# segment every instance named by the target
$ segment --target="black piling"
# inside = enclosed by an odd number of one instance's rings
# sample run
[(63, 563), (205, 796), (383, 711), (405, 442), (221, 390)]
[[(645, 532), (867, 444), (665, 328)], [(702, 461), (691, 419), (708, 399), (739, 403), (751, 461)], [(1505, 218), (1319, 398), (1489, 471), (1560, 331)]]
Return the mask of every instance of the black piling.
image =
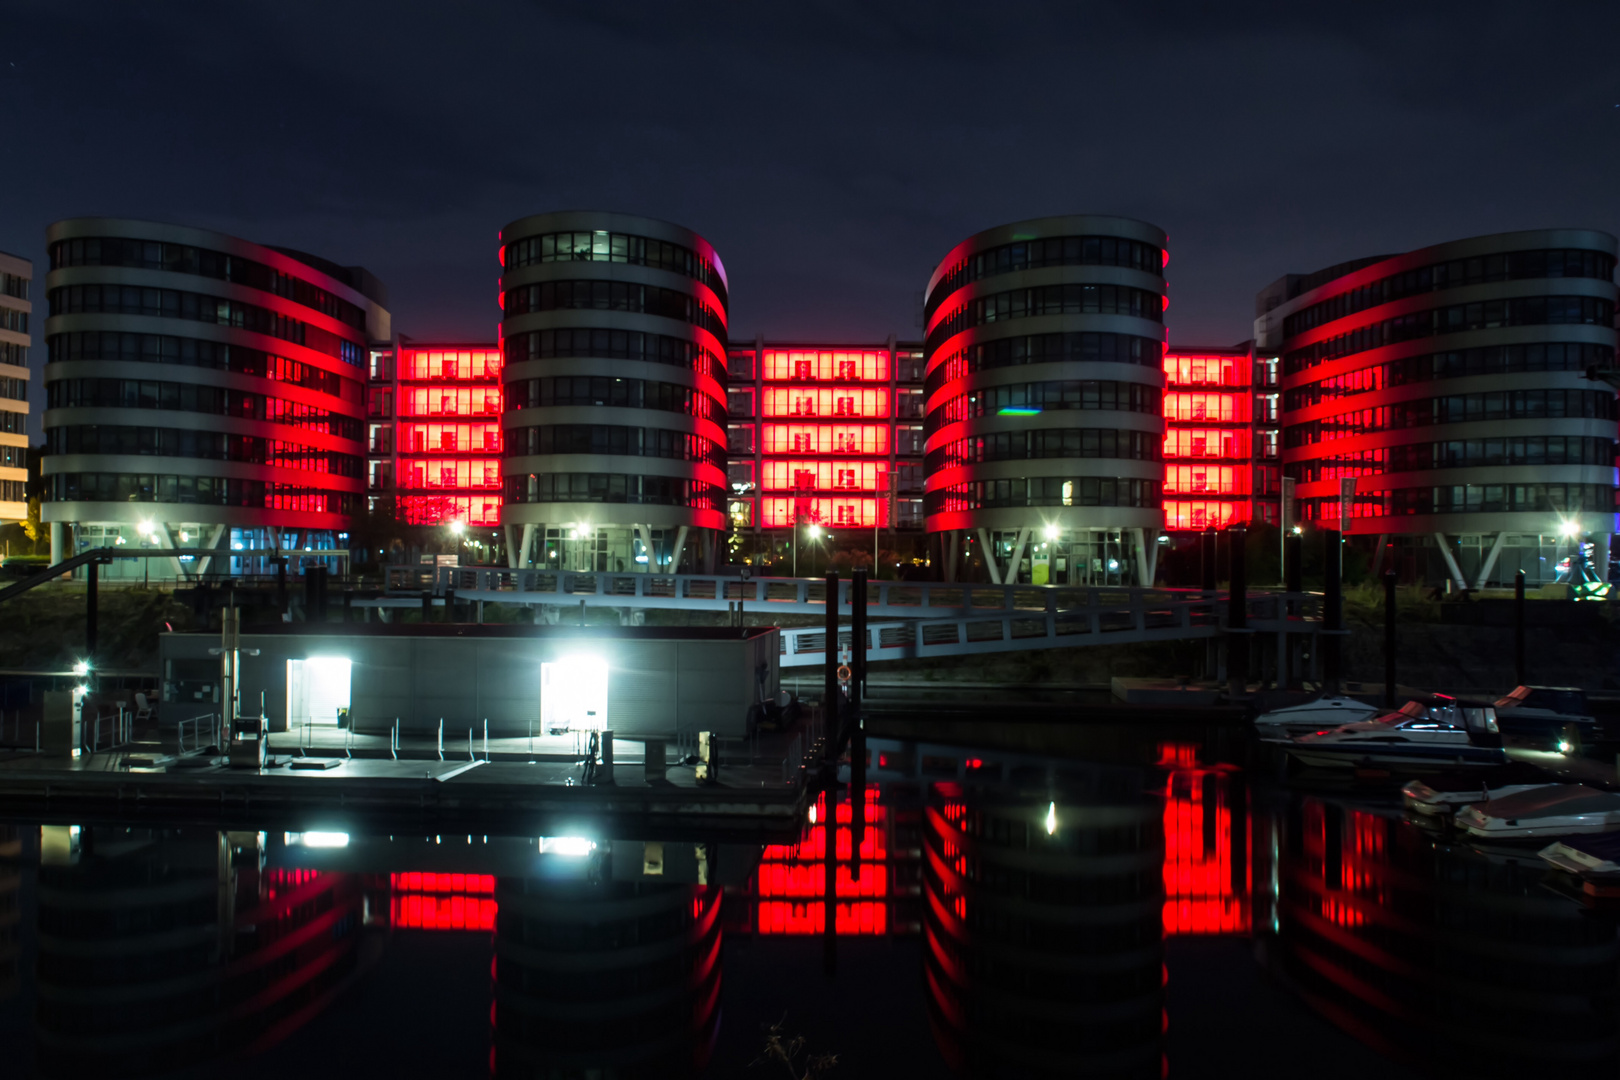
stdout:
[(829, 571), (826, 576), (825, 615), (825, 634), (826, 642), (824, 672), (823, 714), (824, 759), (829, 763), (835, 762), (838, 754), (837, 739), (841, 717), (839, 682), (837, 675), (838, 664), (839, 600), (839, 578), (836, 571)]
[(98, 648), (98, 564), (93, 561), (87, 565), (86, 622), (86, 662), (94, 669)]
[(1341, 563), (1342, 557), (1341, 533), (1337, 530), (1323, 530), (1324, 552), (1324, 598), (1321, 643), (1323, 678), (1326, 691), (1331, 696), (1341, 692), (1341, 632), (1343, 628), (1342, 579)]
[(1204, 531), (1200, 536), (1201, 570), (1201, 589), (1207, 593), (1213, 593), (1217, 587), (1217, 566), (1216, 531), (1212, 528)]
[(1393, 709), (1396, 704), (1396, 654), (1397, 642), (1396, 575), (1393, 570), (1387, 570), (1384, 575), (1385, 637), (1385, 675), (1384, 704), (1386, 708)]
[(856, 569), (851, 585), (852, 654), (851, 696), (848, 722), (851, 760), (851, 776), (849, 794), (852, 818), (852, 848), (851, 875), (858, 873), (859, 849), (864, 837), (865, 744), (861, 713), (861, 699), (866, 677), (867, 639), (868, 575), (864, 569)]
[(1249, 655), (1249, 637), (1246, 620), (1247, 602), (1246, 590), (1245, 529), (1235, 525), (1229, 532), (1229, 551), (1230, 557), (1228, 615), (1228, 693), (1234, 697), (1246, 692)]
[(1514, 645), (1515, 677), (1517, 685), (1525, 685), (1527, 680), (1525, 614), (1526, 594), (1526, 581), (1524, 572), (1521, 568), (1515, 576), (1514, 615)]

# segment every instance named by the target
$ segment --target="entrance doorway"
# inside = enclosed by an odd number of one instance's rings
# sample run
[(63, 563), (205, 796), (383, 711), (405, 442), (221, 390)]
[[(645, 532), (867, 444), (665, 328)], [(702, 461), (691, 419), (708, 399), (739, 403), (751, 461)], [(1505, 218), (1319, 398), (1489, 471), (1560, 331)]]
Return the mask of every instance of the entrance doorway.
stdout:
[(595, 657), (575, 657), (553, 662), (543, 662), (541, 666), (541, 727), (548, 733), (569, 730), (608, 728), (608, 667), (605, 661)]
[(339, 710), (346, 715), (350, 706), (351, 660), (339, 657), (313, 657), (306, 659), (288, 659), (287, 664), (287, 714), (289, 730), (307, 725), (336, 726), (340, 723)]

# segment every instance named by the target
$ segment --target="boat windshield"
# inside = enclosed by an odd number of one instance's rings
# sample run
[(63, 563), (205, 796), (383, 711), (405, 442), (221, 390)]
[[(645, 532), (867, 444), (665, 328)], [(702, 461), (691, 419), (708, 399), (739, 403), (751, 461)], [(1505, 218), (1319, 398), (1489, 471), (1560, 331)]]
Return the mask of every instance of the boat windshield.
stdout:
[(1493, 705), (1498, 709), (1506, 709), (1524, 704), (1531, 695), (1531, 689), (1526, 686), (1520, 685), (1503, 697), (1497, 700)]

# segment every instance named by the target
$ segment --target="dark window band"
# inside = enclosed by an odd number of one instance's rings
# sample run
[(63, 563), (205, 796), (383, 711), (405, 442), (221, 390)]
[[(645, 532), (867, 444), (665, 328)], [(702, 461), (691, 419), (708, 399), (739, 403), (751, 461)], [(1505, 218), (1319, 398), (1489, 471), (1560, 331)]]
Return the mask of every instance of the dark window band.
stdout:
[(1294, 410), (1395, 386), (1469, 376), (1534, 372), (1584, 371), (1589, 367), (1611, 368), (1616, 351), (1611, 347), (1586, 343), (1535, 343), (1523, 345), (1488, 346), (1410, 357), (1369, 366), (1289, 390), (1285, 394), (1284, 408)]
[(724, 491), (718, 486), (688, 479), (618, 474), (588, 473), (540, 473), (506, 477), (503, 498), (510, 503), (551, 503), (584, 502), (679, 506), (718, 511), (723, 507)]
[(1039, 412), (1069, 410), (1120, 410), (1156, 414), (1162, 412), (1162, 391), (1157, 387), (1140, 383), (1105, 380), (1053, 380), (984, 388), (951, 398), (929, 412), (925, 422), (926, 432), (931, 434), (948, 424), (975, 417), (998, 414), (1005, 410)]
[(1285, 445), (1289, 447), (1312, 445), (1375, 431), (1481, 421), (1507, 421), (1533, 419), (1588, 419), (1613, 420), (1620, 416), (1612, 391), (1558, 390), (1524, 390), (1491, 392), (1430, 398), (1350, 412), (1332, 417), (1292, 424), (1286, 428)]
[(929, 492), (925, 497), (925, 514), (1009, 507), (1072, 506), (1096, 506), (1154, 508), (1161, 506), (1160, 483), (1156, 480), (1126, 479), (1103, 477), (1032, 477), (1001, 480), (974, 481)]
[(509, 270), (550, 262), (606, 262), (639, 265), (676, 272), (703, 283), (716, 293), (723, 304), (727, 303), (725, 283), (712, 263), (684, 246), (665, 241), (628, 234), (595, 230), (551, 233), (521, 239), (505, 245), (502, 266)]
[(1292, 374), (1338, 358), (1400, 342), (1465, 331), (1529, 325), (1590, 325), (1613, 326), (1615, 305), (1613, 300), (1573, 296), (1543, 296), (1493, 300), (1429, 309), (1373, 323), (1284, 354), (1284, 372)]
[(8, 342), (0, 342), (0, 363), (24, 366), (28, 364), (29, 346)]
[(363, 421), (302, 403), (265, 395), (179, 382), (87, 378), (57, 380), (47, 383), (48, 408), (95, 407), (157, 409), (215, 414), (280, 423), (354, 440), (362, 439)]
[(343, 514), (353, 514), (359, 511), (360, 496), (346, 492), (334, 492), (298, 486), (231, 478), (122, 473), (67, 473), (49, 477), (53, 501), (140, 502), (229, 506)]
[(364, 310), (305, 280), (242, 257), (175, 243), (123, 238), (86, 238), (58, 242), (50, 248), (51, 269), (82, 266), (131, 267), (187, 274), (232, 282), (278, 295), (364, 332), (367, 325)]
[(1163, 346), (1159, 340), (1132, 335), (1094, 332), (1072, 332), (1022, 336), (975, 344), (954, 353), (930, 372), (926, 381), (926, 391), (930, 396), (949, 381), (975, 372), (1028, 364), (1059, 362), (1110, 362), (1135, 364), (1160, 369), (1163, 361)]
[(91, 314), (129, 314), (195, 321), (228, 326), (275, 337), (337, 358), (358, 367), (362, 362), (362, 345), (297, 319), (251, 304), (189, 292), (138, 286), (102, 285), (76, 285), (50, 290), (48, 296), (52, 315)]
[[(1453, 513), (1535, 512), (1549, 514), (1583, 512), (1614, 513), (1616, 489), (1605, 485), (1556, 484), (1504, 484), (1458, 485), (1391, 489), (1379, 495), (1357, 495), (1358, 517), (1379, 517)], [(1307, 520), (1319, 520), (1324, 504), (1337, 506), (1338, 498), (1301, 499), (1302, 512)], [(1550, 521), (1548, 531), (1557, 523)]]
[(171, 336), (108, 331), (87, 331), (53, 335), (47, 342), (49, 361), (108, 361), (164, 363), (215, 369), (268, 378), (328, 394), (356, 404), (362, 402), (362, 382), (315, 366), (255, 349), (218, 342)]
[(1345, 453), (1325, 458), (1314, 458), (1288, 466), (1288, 474), (1302, 482), (1423, 470), (1504, 466), (1558, 466), (1567, 465), (1613, 467), (1616, 457), (1616, 443), (1614, 439), (1577, 436), (1510, 436), (1419, 443)]
[(505, 358), (508, 365), (522, 361), (565, 358), (625, 359), (664, 364), (705, 374), (719, 382), (725, 381), (725, 367), (713, 353), (694, 342), (659, 334), (633, 331), (586, 328), (558, 328), (516, 334), (506, 340)]
[(26, 429), (27, 413), (0, 410), (0, 433), (15, 434), (25, 433)]
[(706, 328), (723, 341), (726, 335), (725, 321), (696, 298), (682, 291), (632, 283), (594, 280), (573, 280), (541, 283), (510, 290), (505, 294), (503, 312), (507, 318), (530, 313), (558, 310), (603, 310), (641, 313), (674, 319)]
[(726, 418), (725, 404), (700, 391), (684, 386), (656, 381), (595, 376), (555, 376), (506, 383), (507, 409), (576, 406), (596, 406), (651, 409), (687, 414), (723, 425)]
[(927, 454), (925, 468), (930, 473), (957, 466), (1009, 460), (1053, 458), (1106, 458), (1156, 461), (1162, 459), (1163, 437), (1155, 433), (1102, 428), (1060, 428), (995, 433), (958, 440)]
[(701, 436), (666, 429), (608, 425), (564, 424), (512, 429), (509, 441), (509, 454), (545, 455), (554, 454), (591, 454), (653, 457), (697, 462), (723, 468), (725, 464), (724, 454), (716, 442)]
[(1102, 265), (1127, 267), (1158, 275), (1163, 271), (1163, 251), (1158, 246), (1121, 238), (1101, 236), (1069, 236), (1012, 242), (967, 256), (940, 279), (925, 305), (925, 318), (931, 316), (943, 300), (966, 283), (999, 274), (1059, 265)]
[(279, 440), (215, 432), (121, 425), (73, 425), (50, 428), (46, 433), (47, 453), (54, 455), (79, 454), (106, 454), (180, 457), (239, 462), (291, 468), (356, 478), (364, 474), (364, 463), (360, 457)]
[(7, 307), (0, 307), (0, 330), (7, 330), (24, 334), (29, 333), (29, 313)]
[(0, 376), (0, 399), (27, 401), (28, 380), (6, 376)]
[(1583, 249), (1543, 249), (1460, 258), (1398, 273), (1328, 298), (1294, 313), (1284, 319), (1283, 336), (1291, 337), (1327, 323), (1387, 302), (1444, 289), (1511, 280), (1582, 278), (1613, 281), (1616, 260), (1607, 253)]
[(1092, 284), (1060, 284), (1007, 291), (972, 300), (946, 317), (928, 336), (926, 348), (930, 354), (950, 336), (971, 327), (1028, 317), (1064, 314), (1121, 314), (1163, 322), (1164, 301), (1160, 294), (1127, 286)]

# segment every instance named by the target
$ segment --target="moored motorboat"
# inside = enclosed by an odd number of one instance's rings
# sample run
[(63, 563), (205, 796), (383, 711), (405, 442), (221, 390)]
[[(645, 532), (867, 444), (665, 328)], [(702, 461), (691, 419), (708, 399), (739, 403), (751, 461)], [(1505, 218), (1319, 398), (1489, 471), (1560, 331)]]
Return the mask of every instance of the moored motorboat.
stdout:
[(1620, 898), (1620, 831), (1610, 833), (1568, 838), (1553, 842), (1538, 852), (1540, 858), (1556, 869), (1575, 876), (1581, 883), (1581, 891), (1589, 896), (1607, 899)]
[(1531, 839), (1615, 832), (1620, 831), (1620, 793), (1609, 792), (1579, 784), (1559, 784), (1540, 787), (1469, 805), (1456, 813), (1454, 822), (1472, 836), (1493, 840), (1508, 839)]
[(1426, 695), (1369, 721), (1339, 725), (1334, 729), (1291, 738), (1268, 738), (1264, 741), (1280, 746), (1299, 764), (1350, 769), (1361, 767), (1417, 766), (1433, 770), (1454, 767), (1500, 766), (1507, 763), (1507, 751), (1502, 750), (1502, 735), (1496, 731), (1494, 708), (1463, 702), (1449, 695)]
[(1411, 780), (1402, 787), (1402, 804), (1413, 813), (1436, 818), (1452, 815), (1465, 806), (1540, 787), (1557, 785), (1541, 770), (1530, 765), (1510, 764), (1491, 773), (1489, 786), (1478, 778), (1433, 775)]
[(1262, 734), (1282, 734), (1291, 735), (1315, 732), (1349, 723), (1371, 720), (1382, 711), (1377, 707), (1344, 695), (1321, 696), (1300, 704), (1271, 710), (1255, 717), (1254, 724)]
[(1494, 703), (1500, 728), (1505, 735), (1550, 739), (1563, 753), (1575, 750), (1584, 742), (1594, 741), (1599, 734), (1597, 721), (1587, 703), (1584, 691), (1578, 688), (1520, 685)]
[(1264, 740), (1282, 748), (1302, 765), (1336, 768), (1369, 768), (1408, 766), (1434, 768), (1504, 766), (1508, 761), (1495, 725), (1494, 711), (1490, 706), (1461, 702), (1447, 695), (1428, 695), (1369, 721), (1345, 724), (1333, 729), (1286, 739), (1274, 738)]

